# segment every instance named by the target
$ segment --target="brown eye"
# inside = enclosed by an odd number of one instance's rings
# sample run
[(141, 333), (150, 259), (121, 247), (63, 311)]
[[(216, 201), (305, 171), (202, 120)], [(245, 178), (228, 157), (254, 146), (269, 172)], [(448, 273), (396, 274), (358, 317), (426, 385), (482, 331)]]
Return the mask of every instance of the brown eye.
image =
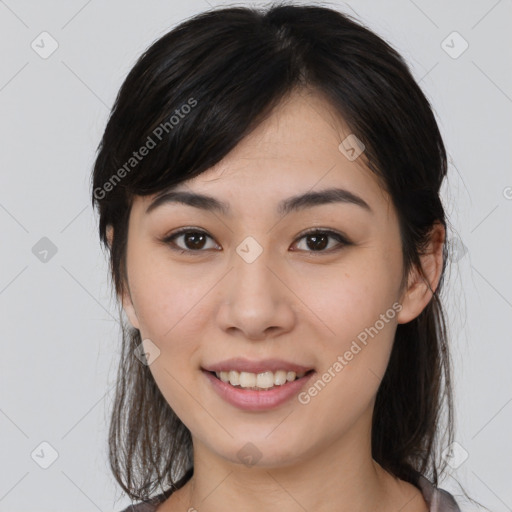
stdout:
[[(329, 240), (335, 239), (338, 243), (334, 245), (334, 250), (340, 249), (344, 246), (351, 245), (351, 243), (347, 238), (336, 232), (329, 230), (317, 230), (310, 231), (302, 235), (298, 240), (305, 239), (305, 246), (302, 250), (310, 252), (330, 252), (333, 247), (329, 247)], [(325, 250), (328, 246), (330, 249)]]
[[(163, 242), (169, 244), (174, 249), (182, 253), (185, 252), (200, 252), (205, 249), (215, 248), (217, 247), (214, 243), (212, 247), (207, 247), (207, 240), (209, 239), (213, 240), (206, 232), (199, 230), (186, 228), (172, 234), (164, 239)], [(181, 239), (180, 243), (175, 242)]]

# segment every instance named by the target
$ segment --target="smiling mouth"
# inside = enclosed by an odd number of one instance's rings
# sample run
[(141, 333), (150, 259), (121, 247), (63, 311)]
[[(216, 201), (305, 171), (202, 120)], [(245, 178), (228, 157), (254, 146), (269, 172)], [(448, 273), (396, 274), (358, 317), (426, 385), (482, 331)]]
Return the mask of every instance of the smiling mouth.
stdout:
[(308, 371), (299, 373), (282, 370), (275, 372), (265, 372), (256, 374), (248, 372), (226, 371), (219, 372), (203, 370), (212, 375), (219, 380), (235, 388), (262, 392), (272, 390), (308, 376), (316, 370), (312, 369)]

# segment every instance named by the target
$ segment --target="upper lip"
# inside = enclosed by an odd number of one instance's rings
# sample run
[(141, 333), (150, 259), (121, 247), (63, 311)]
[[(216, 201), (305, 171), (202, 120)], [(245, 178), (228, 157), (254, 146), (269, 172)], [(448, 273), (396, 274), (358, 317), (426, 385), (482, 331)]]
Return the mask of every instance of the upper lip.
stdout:
[(275, 372), (279, 370), (292, 371), (299, 373), (306, 372), (314, 368), (279, 359), (251, 360), (239, 357), (226, 360), (202, 367), (204, 370), (209, 371), (217, 372), (234, 370), (239, 372), (260, 373), (268, 371)]

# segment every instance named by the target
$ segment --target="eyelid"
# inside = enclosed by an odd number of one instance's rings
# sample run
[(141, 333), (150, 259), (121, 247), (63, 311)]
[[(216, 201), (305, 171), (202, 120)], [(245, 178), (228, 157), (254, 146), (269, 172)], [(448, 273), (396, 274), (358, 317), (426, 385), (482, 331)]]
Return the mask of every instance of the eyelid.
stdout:
[(164, 236), (164, 237), (159, 240), (166, 245), (172, 246), (170, 248), (180, 253), (195, 254), (199, 254), (202, 252), (207, 252), (204, 250), (197, 250), (183, 249), (175, 244), (174, 244), (173, 240), (186, 233), (191, 232), (202, 234), (208, 237), (213, 240), (215, 239), (206, 231), (200, 228), (189, 226), (180, 228)]
[(338, 245), (333, 248), (327, 250), (317, 251), (308, 250), (304, 251), (296, 251), (298, 252), (302, 252), (315, 256), (327, 255), (342, 249), (343, 247), (353, 245), (353, 243), (346, 235), (339, 231), (328, 228), (314, 227), (315, 228), (310, 228), (298, 234), (295, 240), (294, 244), (299, 241), (303, 238), (309, 235), (322, 234), (326, 234), (329, 238), (333, 238), (338, 241)]

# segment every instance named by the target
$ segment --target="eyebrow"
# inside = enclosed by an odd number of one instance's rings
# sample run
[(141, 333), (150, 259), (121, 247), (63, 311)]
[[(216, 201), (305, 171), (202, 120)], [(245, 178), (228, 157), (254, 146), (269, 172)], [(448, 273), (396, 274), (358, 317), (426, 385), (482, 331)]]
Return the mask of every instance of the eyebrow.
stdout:
[[(367, 202), (357, 195), (345, 189), (339, 188), (330, 188), (321, 191), (309, 192), (291, 197), (281, 201), (278, 205), (277, 212), (282, 215), (320, 205), (335, 203), (343, 203), (356, 205), (373, 214), (373, 211)], [(192, 192), (170, 190), (162, 193), (157, 196), (146, 209), (146, 215), (163, 204), (176, 203), (188, 205), (203, 210), (217, 212), (226, 216), (232, 216), (229, 204), (210, 196)]]

